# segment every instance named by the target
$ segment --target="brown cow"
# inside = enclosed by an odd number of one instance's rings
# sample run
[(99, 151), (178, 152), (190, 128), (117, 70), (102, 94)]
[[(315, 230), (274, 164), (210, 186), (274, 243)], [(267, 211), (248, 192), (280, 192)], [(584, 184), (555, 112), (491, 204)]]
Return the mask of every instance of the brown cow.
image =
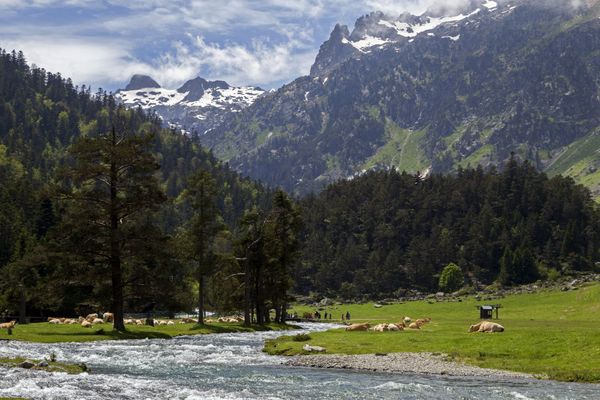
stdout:
[(501, 325), (493, 322), (487, 321), (483, 321), (479, 323), (474, 325), (470, 325), (469, 332), (482, 332), (489, 333), (498, 332), (502, 332), (506, 329)]
[(408, 327), (410, 329), (420, 329), (421, 325), (416, 322), (412, 322)]
[(13, 329), (17, 322), (16, 320), (13, 320), (7, 323), (4, 323), (0, 324), (0, 329), (6, 329), (8, 330)]
[(371, 324), (366, 323), (358, 324), (360, 323), (356, 323), (346, 327), (345, 331), (366, 331), (369, 329), (370, 325)]
[(114, 321), (114, 314), (109, 312), (107, 312), (103, 314), (103, 319), (104, 323), (113, 323)]

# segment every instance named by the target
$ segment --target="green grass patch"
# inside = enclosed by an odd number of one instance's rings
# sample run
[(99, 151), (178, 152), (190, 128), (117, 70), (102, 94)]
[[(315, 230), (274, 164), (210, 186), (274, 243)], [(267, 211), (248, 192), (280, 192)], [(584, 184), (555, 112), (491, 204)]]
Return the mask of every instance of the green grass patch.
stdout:
[[(431, 317), (433, 321), (417, 331), (408, 330), (401, 332), (350, 332), (340, 329), (311, 334), (310, 345), (326, 347), (328, 354), (352, 354), (408, 352), (434, 352), (447, 354), (454, 360), (486, 368), (494, 368), (528, 373), (563, 381), (600, 382), (600, 285), (595, 284), (576, 291), (564, 292), (551, 291), (534, 294), (515, 295), (491, 302), (504, 305), (500, 312), (500, 323), (506, 328), (506, 332), (494, 334), (468, 333), (468, 327), (478, 321), (477, 303), (474, 299), (466, 299), (462, 302), (411, 302), (403, 304), (385, 305), (381, 308), (375, 308), (371, 304), (330, 307), (327, 311), (337, 315), (350, 311), (353, 322), (369, 322), (373, 324), (400, 321), (405, 315), (414, 318)], [(265, 343), (265, 351), (271, 354), (284, 355), (304, 354), (302, 347), (304, 343), (296, 342), (289, 335)], [(301, 312), (313, 310), (305, 307), (296, 307), (294, 311)]]
[(594, 132), (570, 144), (567, 149), (559, 156), (547, 167), (546, 171), (549, 176), (554, 176), (560, 174), (571, 176), (576, 175), (582, 168), (580, 167), (587, 165), (596, 160), (600, 159), (598, 152), (600, 145), (600, 134)]
[(430, 163), (421, 148), (425, 135), (425, 131), (412, 131), (398, 127), (393, 121), (386, 119), (385, 132), (387, 140), (386, 144), (380, 147), (373, 156), (367, 159), (363, 165), (363, 169), (368, 169), (378, 165), (382, 165), (393, 166), (400, 170), (410, 173), (422, 172), (429, 167)]
[(146, 326), (127, 325), (127, 332), (119, 332), (113, 329), (112, 324), (105, 324), (97, 325), (92, 328), (84, 328), (79, 325), (53, 325), (46, 323), (34, 323), (25, 325), (16, 325), (11, 336), (8, 336), (5, 330), (0, 330), (0, 339), (46, 343), (71, 342), (82, 342), (106, 340), (147, 339), (169, 339), (176, 336), (221, 333), (250, 332), (272, 330), (283, 330), (294, 329), (293, 325), (269, 324), (264, 326), (254, 325), (246, 327), (241, 324), (220, 323), (200, 325), (194, 324), (181, 324), (157, 326), (156, 327)]
[(47, 367), (38, 367), (37, 364), (39, 364), (41, 360), (34, 360), (22, 358), (16, 357), (18, 358), (0, 358), (0, 365), (7, 367), (16, 368), (21, 368), (17, 365), (27, 360), (37, 365), (30, 369), (51, 372), (65, 372), (69, 374), (77, 374), (82, 373), (88, 371), (88, 369), (85, 365), (64, 363), (53, 361), (47, 361), (48, 365)]
[(482, 146), (475, 151), (471, 154), (458, 162), (457, 165), (458, 165), (464, 168), (469, 167), (475, 167), (480, 164), (486, 161), (486, 160), (490, 160), (493, 153), (494, 149), (493, 145), (487, 144)]

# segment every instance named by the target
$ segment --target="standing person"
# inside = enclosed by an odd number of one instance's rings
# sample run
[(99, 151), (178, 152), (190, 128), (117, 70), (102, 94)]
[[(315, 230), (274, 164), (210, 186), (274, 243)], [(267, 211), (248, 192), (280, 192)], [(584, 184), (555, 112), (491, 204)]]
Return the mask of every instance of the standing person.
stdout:
[(350, 320), (350, 314), (348, 310), (346, 313), (346, 320)]
[(342, 321), (346, 320), (344, 318), (344, 314), (342, 313), (341, 317), (341, 321)]

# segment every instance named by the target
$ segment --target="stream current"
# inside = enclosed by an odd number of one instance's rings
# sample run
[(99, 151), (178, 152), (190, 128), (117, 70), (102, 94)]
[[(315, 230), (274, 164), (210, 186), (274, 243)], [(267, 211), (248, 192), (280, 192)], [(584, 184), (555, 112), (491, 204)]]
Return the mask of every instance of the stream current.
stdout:
[[(288, 331), (188, 336), (165, 340), (107, 341), (87, 343), (44, 344), (15, 342), (0, 342), (0, 357), (22, 357), (34, 359), (43, 359), (54, 353), (59, 361), (88, 364), (92, 373), (73, 375), (0, 367), (0, 397), (21, 397), (32, 399), (252, 399), (465, 399), (600, 399), (600, 385), (573, 384), (533, 380), (487, 379), (357, 372), (344, 370), (302, 368), (283, 365), (285, 358), (269, 356), (261, 352), (264, 341), (279, 335), (298, 333)], [(313, 331), (333, 327), (326, 324), (304, 324), (306, 329)]]

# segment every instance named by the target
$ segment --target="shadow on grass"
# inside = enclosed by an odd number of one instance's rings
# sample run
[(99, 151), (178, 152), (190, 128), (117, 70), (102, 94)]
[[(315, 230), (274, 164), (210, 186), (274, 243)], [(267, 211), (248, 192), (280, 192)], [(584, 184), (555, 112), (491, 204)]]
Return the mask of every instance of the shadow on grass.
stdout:
[(251, 332), (266, 331), (281, 330), (300, 329), (297, 327), (292, 325), (282, 324), (273, 324), (261, 325), (253, 324), (249, 326), (245, 326), (241, 324), (215, 325), (217, 324), (197, 324), (192, 327), (189, 330), (196, 333), (203, 331), (207, 333), (228, 333)]
[(147, 338), (156, 339), (170, 339), (172, 336), (166, 333), (149, 331), (134, 332), (130, 331), (121, 332), (114, 330), (109, 331), (99, 330), (100, 331), (80, 332), (37, 332), (31, 335), (40, 336), (53, 336), (76, 337), (92, 337), (101, 336), (116, 340), (131, 339), (143, 339)]

